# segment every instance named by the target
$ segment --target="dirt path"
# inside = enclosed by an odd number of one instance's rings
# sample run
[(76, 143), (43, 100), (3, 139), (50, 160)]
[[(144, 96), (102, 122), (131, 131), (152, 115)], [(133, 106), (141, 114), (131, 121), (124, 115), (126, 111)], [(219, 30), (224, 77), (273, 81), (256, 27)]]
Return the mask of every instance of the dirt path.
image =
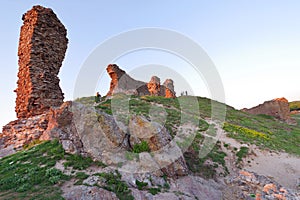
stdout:
[[(285, 153), (277, 153), (259, 149), (256, 145), (246, 145), (252, 153), (245, 159), (244, 168), (255, 173), (273, 178), (277, 182), (284, 186), (284, 187), (300, 191), (300, 157), (299, 157)], [(216, 128), (218, 132), (218, 138), (221, 142), (229, 144), (233, 147), (239, 148), (245, 145), (232, 138), (227, 137), (223, 129), (216, 123), (214, 123)], [(234, 155), (229, 152), (225, 152), (230, 155), (227, 157), (229, 168), (232, 168), (232, 171), (235, 171), (233, 162), (229, 162), (230, 161), (235, 160)], [(213, 123), (211, 121), (208, 123)], [(224, 151), (227, 150), (223, 148)]]
[(299, 190), (300, 178), (300, 158), (295, 156), (290, 155), (286, 153), (273, 153), (266, 151), (262, 151), (257, 149), (253, 151), (255, 152), (256, 156), (251, 156), (251, 163), (247, 163), (245, 166), (245, 169), (256, 172), (256, 173), (274, 178), (275, 181), (288, 188), (296, 190)]

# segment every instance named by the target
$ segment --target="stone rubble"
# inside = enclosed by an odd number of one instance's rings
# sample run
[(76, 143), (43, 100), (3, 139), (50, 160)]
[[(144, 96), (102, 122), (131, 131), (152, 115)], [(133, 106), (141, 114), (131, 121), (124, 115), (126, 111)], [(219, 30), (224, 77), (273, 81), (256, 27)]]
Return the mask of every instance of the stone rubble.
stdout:
[(244, 170), (240, 170), (236, 177), (231, 177), (227, 182), (227, 188), (223, 191), (223, 199), (231, 199), (262, 200), (300, 200), (300, 194), (295, 191), (290, 190), (282, 186), (268, 177), (256, 174), (256, 173)]

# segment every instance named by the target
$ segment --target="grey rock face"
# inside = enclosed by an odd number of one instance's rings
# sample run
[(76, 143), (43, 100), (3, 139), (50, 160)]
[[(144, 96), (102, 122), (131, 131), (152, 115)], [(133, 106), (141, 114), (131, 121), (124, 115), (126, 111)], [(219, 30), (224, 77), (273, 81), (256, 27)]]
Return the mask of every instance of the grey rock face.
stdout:
[(81, 185), (79, 186), (73, 186), (73, 187), (68, 189), (63, 195), (63, 197), (67, 200), (110, 200), (118, 200), (117, 196), (112, 192), (108, 191), (98, 187), (92, 187)]

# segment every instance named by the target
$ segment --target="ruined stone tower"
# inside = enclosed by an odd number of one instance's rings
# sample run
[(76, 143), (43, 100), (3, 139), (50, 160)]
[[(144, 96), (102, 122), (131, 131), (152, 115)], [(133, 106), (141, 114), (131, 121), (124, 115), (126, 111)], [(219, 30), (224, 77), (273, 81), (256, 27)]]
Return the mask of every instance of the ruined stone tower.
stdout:
[(63, 94), (59, 85), (59, 81), (58, 74), (64, 58), (67, 47), (68, 40), (66, 37), (67, 32), (64, 26), (51, 9), (40, 6), (35, 6), (25, 14), (22, 16), (23, 24), (21, 28), (18, 51), (19, 61), (18, 59), (19, 69), (16, 93), (17, 93), (16, 105), (15, 109), (18, 118), (23, 118), (30, 117), (41, 114), (48, 110), (52, 106), (60, 106), (63, 102)]
[(110, 88), (106, 96), (111, 96), (116, 93), (123, 93), (132, 95), (145, 96), (143, 95), (159, 96), (163, 96), (167, 98), (176, 98), (176, 94), (174, 90), (174, 86), (173, 81), (172, 79), (167, 79), (162, 86), (161, 84), (160, 86), (160, 80), (161, 79), (156, 76), (152, 76), (149, 82), (148, 83), (136, 80), (129, 76), (124, 70), (120, 69), (118, 65), (114, 64), (109, 64), (106, 69), (110, 77), (111, 77)]

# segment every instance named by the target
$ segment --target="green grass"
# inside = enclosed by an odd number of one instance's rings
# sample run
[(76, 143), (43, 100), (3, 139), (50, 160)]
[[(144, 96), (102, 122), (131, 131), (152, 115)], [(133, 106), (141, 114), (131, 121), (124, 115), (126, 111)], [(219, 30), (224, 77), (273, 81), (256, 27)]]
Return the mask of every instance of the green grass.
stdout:
[(82, 185), (83, 184), (83, 180), (84, 180), (90, 176), (88, 175), (83, 172), (77, 172), (75, 176), (75, 177), (77, 180), (75, 183), (75, 185)]
[(223, 128), (228, 132), (228, 136), (236, 139), (242, 142), (251, 144), (255, 144), (264, 149), (270, 149), (278, 151), (283, 151), (300, 156), (300, 125), (289, 125), (283, 122), (278, 121), (271, 117), (267, 117), (263, 115), (253, 115), (243, 112), (234, 109), (228, 106), (227, 113), (226, 122)]
[[(138, 189), (141, 190), (146, 190), (144, 189), (149, 190), (147, 191), (153, 195), (155, 195), (159, 193), (160, 191), (161, 193), (161, 186), (157, 188), (146, 188), (148, 185), (148, 183), (136, 180), (136, 184)], [(166, 183), (167, 185), (167, 182)]]
[(69, 179), (69, 177), (63, 174), (60, 170), (53, 168), (53, 167), (57, 161), (64, 158), (64, 151), (61, 146), (56, 140), (51, 142), (46, 142), (26, 150), (1, 159), (0, 162), (0, 199), (62, 199), (61, 195), (61, 191), (58, 186), (65, 181)]
[(159, 188), (148, 188), (149, 193), (152, 193), (150, 194), (155, 195), (161, 192), (161, 189)]
[(223, 129), (230, 134), (229, 135), (229, 136), (242, 139), (248, 138), (252, 138), (258, 141), (262, 140), (268, 140), (270, 139), (270, 135), (272, 135), (272, 133), (271, 132), (265, 133), (259, 132), (251, 129), (236, 125), (228, 123), (224, 123)]
[[(188, 166), (189, 170), (198, 175), (207, 179), (212, 179), (216, 177), (218, 175), (215, 169), (216, 168), (220, 166), (224, 169), (225, 175), (229, 173), (227, 168), (225, 164), (225, 160), (226, 154), (221, 149), (218, 142), (212, 149), (205, 157), (201, 158), (199, 158), (199, 144), (196, 139), (195, 139), (189, 149), (184, 153), (184, 157)], [(212, 161), (212, 162), (211, 166), (204, 163), (208, 160)]]
[(236, 155), (238, 158), (238, 160), (236, 161), (241, 162), (243, 158), (247, 156), (249, 149), (248, 147), (241, 147), (240, 149), (236, 154)]
[(296, 120), (296, 121), (299, 127), (300, 125), (300, 114), (294, 114), (290, 116), (295, 120)]
[(120, 200), (134, 200), (134, 198), (131, 193), (131, 190), (128, 189), (128, 187), (125, 182), (121, 180), (121, 174), (117, 171), (114, 172), (116, 173), (101, 173), (95, 174), (105, 179), (106, 186), (103, 186), (104, 189), (114, 192)]
[(81, 103), (85, 105), (93, 105), (95, 102), (95, 96), (90, 96), (92, 97), (84, 97), (75, 99), (75, 102), (77, 102)]
[[(209, 100), (205, 98), (201, 98), (193, 97), (186, 96), (173, 99), (171, 98), (166, 98), (158, 96), (141, 96), (143, 97), (120, 95), (122, 94), (118, 94), (114, 96), (112, 101), (111, 99), (101, 102), (95, 109), (99, 109), (109, 114), (119, 111), (119, 106), (122, 110), (122, 106), (129, 105), (129, 115), (138, 115), (146, 117), (148, 119), (150, 119), (151, 110), (161, 111), (162, 109), (166, 114), (165, 120), (162, 116), (153, 116), (157, 118), (158, 122), (163, 124), (173, 137), (177, 134), (177, 130), (180, 124), (187, 123), (197, 123), (197, 125), (202, 132), (208, 129), (208, 123), (200, 117), (210, 117), (210, 106), (204, 106), (202, 107), (204, 101), (206, 105)], [(127, 125), (130, 116), (126, 116), (126, 113), (117, 113), (117, 119), (123, 122)], [(110, 108), (113, 104), (114, 109)], [(199, 105), (197, 102), (198, 99)]]
[(135, 153), (148, 152), (150, 152), (150, 149), (148, 143), (145, 141), (141, 141), (143, 142), (134, 145), (132, 150), (134, 154)]
[(291, 102), (289, 103), (290, 109), (290, 111), (300, 110), (300, 101), (293, 101), (295, 102)]
[(79, 170), (83, 170), (91, 166), (95, 162), (89, 157), (84, 157), (80, 155), (74, 154), (75, 155), (71, 154), (70, 155), (66, 155), (66, 162), (64, 162), (64, 166), (67, 167), (73, 167), (75, 169)]
[[(255, 144), (262, 149), (269, 149), (279, 151), (283, 151), (300, 156), (300, 117), (296, 115), (291, 116), (298, 121), (298, 125), (289, 125), (274, 119), (274, 117), (266, 115), (253, 115), (237, 110), (230, 106), (226, 106), (226, 122), (223, 127), (229, 136), (243, 143)], [(166, 117), (164, 125), (173, 137), (177, 134), (178, 128), (182, 123), (193, 123), (198, 120), (199, 124), (199, 130), (191, 145), (190, 153), (197, 155), (195, 152), (199, 151), (199, 144), (204, 139), (202, 134), (205, 130), (209, 135), (213, 134), (213, 129), (208, 129), (208, 123), (203, 119), (207, 118), (211, 118), (211, 113), (212, 101), (207, 98), (187, 96), (178, 97), (174, 99), (170, 99), (162, 97), (146, 96), (140, 97), (134, 96), (130, 96), (129, 105), (129, 114), (140, 115), (150, 119), (149, 112), (152, 108), (164, 109), (166, 113)], [(190, 167), (192, 171), (196, 171), (197, 166), (200, 166), (202, 161), (192, 156), (185, 158), (190, 160)], [(108, 113), (112, 113), (110, 106), (110, 100), (108, 100), (99, 104), (98, 108)], [(216, 154), (220, 156), (217, 164), (222, 165), (224, 155), (220, 152)], [(183, 141), (179, 144), (184, 148), (190, 143), (188, 136), (187, 141)], [(211, 169), (207, 169), (208, 176), (210, 176)], [(213, 102), (217, 105), (224, 105), (217, 102)], [(298, 105), (295, 101), (291, 106)], [(207, 159), (214, 159), (209, 156)], [(192, 164), (195, 159), (196, 164)]]
[[(236, 139), (244, 143), (255, 144), (264, 149), (270, 149), (278, 151), (283, 151), (300, 156), (300, 117), (296, 115), (291, 116), (298, 121), (298, 125), (289, 125), (274, 119), (274, 117), (266, 115), (252, 115), (235, 109), (227, 105), (226, 122), (223, 128), (228, 132), (228, 136)], [(164, 109), (166, 113), (166, 117), (164, 125), (173, 137), (177, 134), (178, 128), (182, 123), (198, 121), (200, 134), (208, 129), (208, 123), (203, 119), (211, 117), (211, 113), (212, 101), (207, 98), (200, 97), (184, 96), (172, 99), (162, 97), (146, 96), (139, 97), (135, 96), (131, 96), (126, 99), (129, 101), (129, 109), (130, 115), (141, 115), (149, 119), (150, 119), (149, 113), (150, 109)], [(112, 114), (111, 105), (111, 100), (101, 102), (97, 108), (102, 110), (109, 114)], [(298, 109), (299, 105), (299, 102), (291, 102), (290, 105), (292, 109)], [(213, 102), (217, 105), (224, 105), (217, 102)], [(195, 140), (200, 140), (196, 138)]]
[(9, 156), (0, 159), (0, 199), (33, 199), (50, 200), (63, 199), (61, 196), (62, 192), (60, 188), (61, 184), (73, 178), (77, 180), (75, 184), (80, 186), (84, 180), (89, 176), (83, 172), (77, 172), (75, 176), (70, 176), (66, 175), (61, 171), (53, 167), (59, 161), (65, 160), (64, 165), (67, 167), (72, 167), (72, 169), (81, 170), (85, 169), (92, 165), (103, 167), (107, 166), (99, 161), (94, 162), (91, 158), (88, 158), (77, 155), (66, 154), (60, 143), (56, 140), (52, 141), (47, 141), (35, 146), (30, 145), (32, 147)]
[(139, 190), (141, 190), (145, 188), (147, 185), (148, 187), (148, 183), (144, 182), (139, 182), (141, 181), (136, 180), (136, 182), (135, 182)]

